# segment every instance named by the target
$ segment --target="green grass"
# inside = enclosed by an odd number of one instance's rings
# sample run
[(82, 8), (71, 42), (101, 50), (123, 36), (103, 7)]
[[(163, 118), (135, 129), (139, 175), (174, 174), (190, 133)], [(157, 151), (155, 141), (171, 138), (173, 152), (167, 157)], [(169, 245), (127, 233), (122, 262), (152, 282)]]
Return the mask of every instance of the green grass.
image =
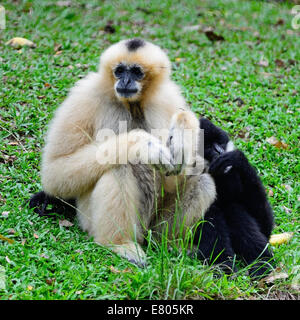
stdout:
[[(0, 201), (0, 234), (15, 241), (13, 244), (0, 240), (0, 263), (6, 270), (6, 289), (0, 291), (0, 299), (215, 299), (299, 299), (300, 266), (299, 235), (299, 91), (300, 31), (291, 28), (291, 5), (274, 2), (252, 1), (138, 1), (90, 1), (88, 6), (82, 1), (73, 1), (70, 7), (56, 6), (55, 1), (32, 1), (8, 1), (3, 3), (6, 9), (6, 30), (0, 30), (0, 130), (0, 171), (1, 194)], [(268, 191), (272, 191), (270, 198), (275, 214), (275, 233), (294, 232), (294, 236), (290, 242), (273, 249), (279, 272), (287, 273), (288, 277), (267, 285), (251, 281), (242, 267), (235, 277), (221, 276), (217, 279), (213, 277), (213, 269), (190, 258), (183, 252), (167, 251), (164, 245), (152, 244), (146, 249), (150, 264), (144, 269), (139, 269), (97, 244), (75, 225), (68, 228), (59, 226), (58, 220), (42, 219), (28, 209), (28, 200), (31, 194), (41, 189), (39, 173), (40, 156), (48, 123), (54, 111), (64, 99), (68, 91), (79, 78), (96, 69), (101, 52), (117, 40), (138, 36), (154, 42), (167, 50), (173, 66), (173, 78), (181, 87), (187, 101), (197, 113), (208, 117), (227, 131), (256, 167)], [(36, 49), (24, 48), (20, 52), (5, 45), (8, 40), (17, 36), (28, 38), (36, 43)], [(205, 27), (215, 27), (215, 32), (224, 36), (224, 42), (211, 43), (200, 30)], [(289, 145), (287, 149), (277, 149), (265, 140), (272, 135)], [(110, 19), (117, 32), (110, 34), (102, 31)], [(202, 25), (199, 31), (189, 31), (184, 27)], [(61, 45), (61, 55), (55, 55), (55, 45)], [(268, 66), (260, 66), (258, 61), (268, 59)], [(239, 97), (245, 102), (240, 107), (234, 100)], [(276, 59), (283, 60), (284, 67), (276, 66)], [(284, 23), (276, 25), (281, 18)]]

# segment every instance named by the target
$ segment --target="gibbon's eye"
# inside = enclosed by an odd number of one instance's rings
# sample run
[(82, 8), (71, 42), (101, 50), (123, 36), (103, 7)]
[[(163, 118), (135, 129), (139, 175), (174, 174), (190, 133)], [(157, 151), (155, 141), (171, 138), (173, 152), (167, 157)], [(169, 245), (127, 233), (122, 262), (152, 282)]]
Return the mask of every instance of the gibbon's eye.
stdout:
[(120, 78), (125, 71), (126, 69), (124, 65), (119, 65), (115, 68), (114, 73), (114, 75), (118, 78)]
[(214, 150), (218, 153), (220, 154), (224, 153), (225, 150), (219, 145), (219, 144), (215, 143), (213, 145)]
[(134, 75), (137, 80), (139, 80), (143, 78), (144, 74), (144, 73), (140, 67), (138, 66), (134, 66), (130, 68), (130, 72)]

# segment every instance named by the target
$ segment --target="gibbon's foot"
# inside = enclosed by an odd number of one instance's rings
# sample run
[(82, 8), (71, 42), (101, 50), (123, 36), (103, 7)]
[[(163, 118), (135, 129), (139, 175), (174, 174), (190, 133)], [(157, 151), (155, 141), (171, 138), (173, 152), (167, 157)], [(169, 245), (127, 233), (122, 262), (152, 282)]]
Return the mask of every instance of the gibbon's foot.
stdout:
[(228, 275), (230, 276), (234, 274), (238, 271), (235, 265), (234, 266), (234, 262), (232, 259), (228, 259), (228, 260), (221, 262), (223, 263), (216, 264), (214, 265), (215, 269), (213, 269), (213, 277), (217, 279), (221, 278), (224, 274)]
[(252, 280), (259, 280), (265, 277), (271, 272), (273, 268), (270, 262), (271, 261), (264, 261), (260, 260), (253, 265), (251, 267), (249, 270), (249, 276), (250, 276)]
[(182, 111), (177, 113), (172, 117), (171, 122), (169, 134), (166, 144), (170, 151), (174, 160), (175, 171), (179, 173), (186, 173), (187, 169), (191, 167), (194, 168), (196, 167), (197, 154), (199, 146), (198, 147), (199, 139), (199, 121), (192, 112), (188, 111)]
[(226, 274), (230, 275), (237, 272), (237, 268), (236, 268), (234, 260), (229, 258), (229, 259), (223, 262), (218, 265), (221, 270)]
[(233, 150), (235, 151), (226, 152), (222, 154), (211, 162), (209, 169), (209, 173), (216, 176), (217, 175), (222, 175), (227, 173), (233, 169), (241, 169), (245, 160), (247, 161), (247, 160), (242, 152), (238, 150)]
[(110, 246), (110, 249), (122, 257), (127, 259), (130, 262), (140, 267), (144, 268), (146, 265), (146, 256), (139, 244), (132, 241), (130, 241), (123, 244)]

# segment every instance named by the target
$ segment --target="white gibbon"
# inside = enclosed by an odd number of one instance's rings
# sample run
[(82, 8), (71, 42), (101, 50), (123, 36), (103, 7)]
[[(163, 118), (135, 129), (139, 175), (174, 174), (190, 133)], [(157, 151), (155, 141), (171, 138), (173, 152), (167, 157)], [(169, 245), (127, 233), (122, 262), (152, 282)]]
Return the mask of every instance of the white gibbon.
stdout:
[[(80, 226), (92, 236), (97, 243), (108, 247), (118, 254), (137, 264), (144, 265), (146, 258), (141, 246), (145, 233), (150, 228), (158, 232), (167, 224), (177, 237), (183, 223), (185, 231), (201, 219), (215, 197), (215, 186), (212, 178), (201, 170), (196, 174), (187, 176), (186, 171), (189, 164), (195, 165), (198, 154), (191, 151), (199, 147), (199, 141), (194, 139), (182, 139), (183, 135), (174, 135), (175, 129), (180, 132), (189, 128), (197, 137), (199, 133), (199, 123), (194, 113), (189, 110), (176, 84), (170, 79), (171, 65), (167, 56), (158, 46), (140, 39), (122, 40), (108, 48), (101, 56), (98, 72), (89, 74), (72, 88), (67, 98), (57, 110), (50, 125), (42, 158), (41, 176), (43, 189), (47, 194), (65, 199), (75, 198)], [(175, 220), (176, 192), (178, 185), (181, 194), (180, 205), (180, 213)], [(168, 129), (168, 140), (163, 142), (154, 132), (159, 129)], [(174, 157), (184, 148), (183, 164), (174, 164)], [(120, 133), (120, 122), (126, 121), (126, 130)], [(114, 157), (113, 161), (107, 161), (107, 152)], [(163, 185), (164, 197), (162, 202), (160, 189)], [(147, 163), (147, 154), (151, 161)], [(101, 136), (105, 131), (105, 139)], [(129, 161), (124, 164), (126, 157)]]

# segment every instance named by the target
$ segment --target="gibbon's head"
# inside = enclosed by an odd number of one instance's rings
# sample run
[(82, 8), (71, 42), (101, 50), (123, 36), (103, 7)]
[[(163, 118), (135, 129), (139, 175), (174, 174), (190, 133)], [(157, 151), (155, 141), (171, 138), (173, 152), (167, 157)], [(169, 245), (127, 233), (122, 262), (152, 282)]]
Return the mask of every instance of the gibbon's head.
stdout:
[(120, 101), (136, 101), (141, 99), (156, 86), (170, 76), (171, 65), (167, 55), (163, 52), (161, 48), (149, 42), (137, 38), (135, 39), (123, 40), (111, 46), (101, 55), (100, 60), (99, 73), (109, 82), (106, 82), (107, 86), (114, 89), (114, 94)]
[(234, 145), (230, 139), (227, 133), (221, 129), (205, 118), (200, 118), (200, 128), (204, 130), (204, 158), (209, 162), (218, 157), (222, 153), (231, 151), (235, 149)]

